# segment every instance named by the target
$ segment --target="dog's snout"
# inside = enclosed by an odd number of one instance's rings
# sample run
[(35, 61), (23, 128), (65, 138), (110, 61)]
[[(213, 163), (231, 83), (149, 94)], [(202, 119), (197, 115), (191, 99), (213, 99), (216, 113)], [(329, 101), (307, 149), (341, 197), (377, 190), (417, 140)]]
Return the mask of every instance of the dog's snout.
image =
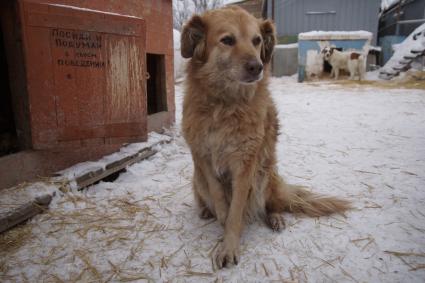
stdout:
[(258, 60), (250, 60), (245, 64), (245, 68), (248, 73), (253, 76), (256, 76), (260, 74), (263, 69), (263, 67), (262, 63), (257, 61)]

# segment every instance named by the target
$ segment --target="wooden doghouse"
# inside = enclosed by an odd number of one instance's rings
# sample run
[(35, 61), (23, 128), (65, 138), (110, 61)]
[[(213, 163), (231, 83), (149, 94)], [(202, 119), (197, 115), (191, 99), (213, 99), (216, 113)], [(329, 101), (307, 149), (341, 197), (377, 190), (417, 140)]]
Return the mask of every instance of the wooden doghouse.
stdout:
[(314, 76), (321, 77), (322, 73), (325, 72), (330, 73), (330, 65), (324, 61), (321, 51), (326, 46), (334, 47), (341, 51), (355, 51), (367, 55), (369, 51), (371, 41), (373, 36), (371, 32), (365, 31), (311, 31), (313, 32), (300, 33), (298, 36), (298, 82), (303, 82), (306, 78), (310, 78)]
[(97, 158), (117, 150), (124, 143), (147, 140), (147, 132), (154, 130), (158, 131), (174, 123), (173, 39), (172, 32), (172, 0), (121, 1), (107, 0), (10, 0), (1, 2), (1, 34), (0, 51), (1, 85), (0, 148), (0, 188), (13, 185), (19, 182), (59, 170), (78, 162)]

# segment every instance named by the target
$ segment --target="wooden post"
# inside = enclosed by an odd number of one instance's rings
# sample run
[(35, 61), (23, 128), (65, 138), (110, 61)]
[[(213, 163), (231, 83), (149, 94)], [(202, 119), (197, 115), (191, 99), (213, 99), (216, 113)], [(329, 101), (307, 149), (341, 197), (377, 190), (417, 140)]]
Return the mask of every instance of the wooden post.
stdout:
[(0, 218), (0, 233), (1, 233), (13, 227), (46, 210), (48, 207), (52, 199), (52, 195), (47, 194), (35, 198), (34, 200), (23, 205), (13, 210), (7, 214)]

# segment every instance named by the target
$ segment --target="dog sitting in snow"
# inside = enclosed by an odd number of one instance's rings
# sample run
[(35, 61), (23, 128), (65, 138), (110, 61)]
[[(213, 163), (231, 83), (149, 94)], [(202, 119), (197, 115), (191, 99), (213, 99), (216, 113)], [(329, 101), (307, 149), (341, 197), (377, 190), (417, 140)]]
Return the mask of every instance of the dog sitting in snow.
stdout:
[(194, 164), (193, 187), (194, 197), (200, 209), (200, 218), (216, 218), (224, 227), (224, 238), (214, 258), (217, 265), (221, 268), (229, 264), (237, 264), (239, 260), (239, 246), (243, 225), (251, 219), (262, 218), (275, 232), (284, 229), (284, 222), (281, 214), (285, 211), (305, 214), (314, 217), (347, 210), (350, 206), (349, 202), (338, 198), (319, 196), (301, 187), (288, 184), (279, 176), (277, 166), (276, 146), (279, 129), (277, 111), (268, 88), (269, 67), (276, 39), (274, 26), (271, 21), (257, 19), (239, 7), (227, 7), (193, 16), (184, 27), (181, 36), (181, 52), (184, 59), (189, 57), (183, 111), (182, 131), (191, 151)]
[(354, 79), (357, 74), (360, 81), (364, 78), (364, 57), (362, 54), (355, 52), (344, 52), (340, 51), (333, 47), (326, 47), (321, 51), (324, 56), (324, 60), (328, 61), (331, 66), (332, 66), (331, 77), (333, 76), (338, 80), (340, 70), (344, 70), (349, 71), (350, 75), (350, 79)]

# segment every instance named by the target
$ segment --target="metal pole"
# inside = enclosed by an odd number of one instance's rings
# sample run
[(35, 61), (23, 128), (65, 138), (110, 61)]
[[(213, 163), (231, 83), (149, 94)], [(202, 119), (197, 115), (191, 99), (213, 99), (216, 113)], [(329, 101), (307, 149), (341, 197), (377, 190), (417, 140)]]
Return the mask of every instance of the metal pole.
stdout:
[(396, 36), (399, 36), (400, 29), (399, 20), (400, 22), (401, 7), (401, 3), (400, 1), (397, 5), (397, 12), (396, 27)]
[(396, 22), (399, 24), (405, 24), (418, 23), (425, 22), (425, 19), (414, 19), (412, 20), (404, 20)]

